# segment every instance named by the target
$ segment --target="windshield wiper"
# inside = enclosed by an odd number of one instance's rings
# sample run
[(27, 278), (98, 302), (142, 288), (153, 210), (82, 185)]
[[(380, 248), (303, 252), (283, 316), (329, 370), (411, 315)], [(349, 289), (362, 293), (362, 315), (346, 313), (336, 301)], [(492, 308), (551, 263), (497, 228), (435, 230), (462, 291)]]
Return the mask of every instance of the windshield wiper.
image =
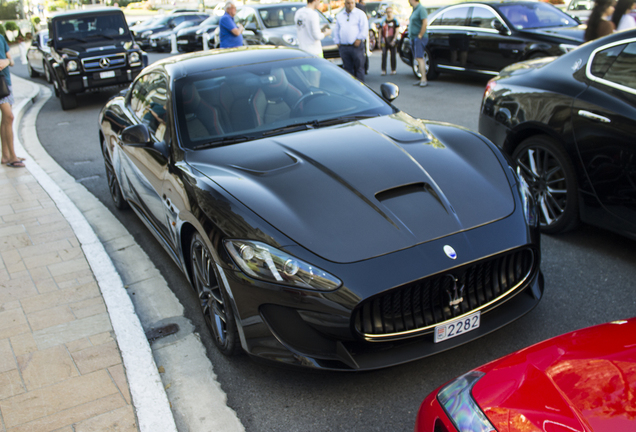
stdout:
[(271, 136), (281, 134), (289, 133), (311, 129), (314, 129), (316, 121), (312, 121), (306, 123), (294, 124), (274, 129), (266, 131), (261, 134), (264, 136)]
[(93, 34), (86, 36), (87, 40), (89, 38), (102, 37), (107, 39), (114, 40), (114, 38), (108, 35), (100, 34)]
[(371, 115), (367, 114), (368, 115), (355, 115), (323, 120), (313, 120), (308, 122), (289, 125), (263, 132), (263, 136), (270, 136), (312, 129), (344, 123), (357, 120), (361, 120), (379, 116), (379, 114), (375, 114)]
[(252, 136), (238, 135), (236, 136), (231, 136), (219, 139), (203, 144), (194, 147), (194, 150), (198, 150), (222, 146), (237, 143), (244, 142), (255, 138)]
[(314, 127), (318, 128), (319, 127), (323, 127), (328, 126), (345, 123), (358, 120), (362, 120), (375, 117), (379, 117), (381, 114), (366, 114), (364, 115), (353, 115), (324, 120), (314, 122)]

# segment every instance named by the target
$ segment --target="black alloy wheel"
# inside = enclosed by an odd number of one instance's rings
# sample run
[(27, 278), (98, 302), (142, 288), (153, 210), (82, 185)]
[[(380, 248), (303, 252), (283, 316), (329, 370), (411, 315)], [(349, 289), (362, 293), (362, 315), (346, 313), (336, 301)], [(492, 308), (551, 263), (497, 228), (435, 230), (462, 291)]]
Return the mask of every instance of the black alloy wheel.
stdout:
[(117, 209), (123, 210), (129, 208), (128, 202), (124, 198), (119, 184), (117, 179), (109, 152), (105, 143), (102, 147), (103, 147), (103, 154), (105, 166), (106, 176), (111, 197), (112, 197), (114, 204)]
[(212, 334), (214, 342), (221, 353), (227, 356), (232, 356), (238, 351), (239, 343), (238, 331), (231, 305), (229, 301), (228, 296), (218, 282), (214, 268), (214, 263), (211, 254), (199, 233), (195, 233), (191, 242), (190, 255), (192, 282), (197, 293), (200, 307), (207, 325)]
[(554, 139), (543, 135), (539, 135), (524, 140), (514, 151), (512, 157), (521, 174), (529, 185), (537, 207), (542, 232), (549, 234), (564, 232), (573, 228), (578, 223), (578, 190), (575, 172), (569, 157)]

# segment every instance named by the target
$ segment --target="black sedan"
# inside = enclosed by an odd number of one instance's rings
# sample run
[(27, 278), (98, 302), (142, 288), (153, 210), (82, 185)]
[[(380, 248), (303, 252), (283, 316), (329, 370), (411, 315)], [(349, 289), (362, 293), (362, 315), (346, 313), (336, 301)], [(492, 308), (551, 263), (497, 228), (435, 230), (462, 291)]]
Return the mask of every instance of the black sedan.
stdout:
[(164, 52), (172, 50), (172, 37), (174, 36), (176, 43), (177, 35), (179, 32), (199, 25), (205, 18), (197, 18), (199, 19), (185, 21), (181, 23), (173, 28), (152, 34), (148, 39), (149, 41), (149, 50), (153, 50), (159, 52)]
[(557, 233), (573, 227), (581, 220), (636, 239), (636, 29), (619, 33), (585, 44), (574, 51), (559, 58), (543, 59), (517, 64), (503, 70), (500, 76), (489, 82), (483, 99), (478, 130), (511, 155), (516, 168), (527, 181), (539, 206), (540, 223), (546, 233)]
[(176, 13), (163, 16), (152, 22), (148, 26), (142, 27), (132, 32), (133, 33), (135, 40), (142, 49), (146, 49), (150, 47), (150, 37), (154, 34), (173, 29), (180, 24), (186, 21), (195, 21), (199, 23), (210, 16), (206, 14), (194, 13)]
[(52, 82), (51, 76), (50, 61), (51, 54), (50, 49), (47, 44), (48, 38), (48, 30), (42, 30), (36, 34), (33, 38), (26, 54), (27, 60), (27, 67), (30, 77), (36, 77), (40, 75), (44, 75), (48, 83)]
[(529, 191), (497, 147), (476, 133), (452, 125), (416, 120), (387, 103), (399, 94), (395, 84), (382, 85), (382, 98), (337, 66), (296, 49), (269, 47), (243, 47), (187, 54), (163, 60), (146, 68), (126, 93), (111, 99), (99, 114), (99, 134), (112, 196), (117, 207), (131, 206), (191, 281), (218, 349), (228, 356), (242, 349), (253, 356), (292, 365), (335, 370), (366, 370), (391, 366), (447, 350), (494, 331), (530, 311), (543, 296), (538, 227)]
[[(470, 2), (446, 7), (432, 14), (429, 20), (428, 31), (429, 39), (425, 55), (425, 60), (428, 79), (434, 79), (441, 73), (463, 73), (494, 76), (506, 66), (524, 60), (549, 56), (557, 56), (573, 50), (584, 41), (584, 27), (575, 19), (548, 3), (532, 1), (507, 1), (503, 2)], [(410, 42), (407, 37), (402, 36), (398, 46), (398, 51), (402, 60), (412, 67), (414, 75), (420, 76), (418, 64), (412, 61)]]
[(203, 40), (204, 34), (208, 34), (208, 41), (213, 39), (214, 30), (218, 27), (219, 21), (222, 15), (213, 14), (198, 25), (180, 30), (177, 34), (177, 43), (180, 50), (187, 52), (197, 51), (203, 49)]

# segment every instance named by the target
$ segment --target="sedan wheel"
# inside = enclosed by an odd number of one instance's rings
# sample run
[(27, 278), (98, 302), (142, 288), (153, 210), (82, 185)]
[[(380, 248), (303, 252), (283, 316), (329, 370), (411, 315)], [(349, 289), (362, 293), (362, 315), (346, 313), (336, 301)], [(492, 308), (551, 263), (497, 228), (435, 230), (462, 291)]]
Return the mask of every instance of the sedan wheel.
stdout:
[(556, 141), (546, 136), (536, 136), (527, 139), (514, 151), (513, 158), (521, 174), (529, 185), (538, 208), (541, 228), (544, 233), (552, 234), (566, 231), (573, 228), (578, 221), (578, 191), (575, 171), (569, 158)]
[[(437, 78), (438, 74), (431, 60), (430, 54), (429, 54), (428, 50), (424, 50), (424, 60), (426, 71), (426, 75), (428, 80), (432, 80)], [(421, 73), (419, 69), (419, 64), (415, 58), (412, 58), (412, 71), (416, 78), (421, 78)]]
[(214, 263), (210, 253), (201, 236), (196, 232), (191, 242), (190, 255), (192, 278), (192, 282), (197, 293), (200, 307), (207, 325), (211, 332), (217, 348), (225, 355), (230, 356), (236, 353), (239, 343), (237, 327), (228, 297), (224, 290), (217, 281), (216, 274), (213, 267)]
[(116, 176), (110, 155), (107, 149), (106, 145), (103, 145), (103, 154), (105, 165), (106, 176), (110, 193), (116, 208), (122, 210), (128, 208), (128, 202), (124, 198)]

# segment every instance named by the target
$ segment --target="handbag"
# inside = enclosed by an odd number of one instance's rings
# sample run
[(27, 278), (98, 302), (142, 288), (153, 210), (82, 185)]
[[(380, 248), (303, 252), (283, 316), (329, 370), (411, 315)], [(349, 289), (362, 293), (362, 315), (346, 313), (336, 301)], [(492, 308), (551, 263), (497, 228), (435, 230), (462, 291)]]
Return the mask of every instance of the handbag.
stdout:
[(10, 91), (6, 82), (6, 81), (5, 77), (3, 73), (0, 73), (0, 99), (2, 99), (10, 95)]

